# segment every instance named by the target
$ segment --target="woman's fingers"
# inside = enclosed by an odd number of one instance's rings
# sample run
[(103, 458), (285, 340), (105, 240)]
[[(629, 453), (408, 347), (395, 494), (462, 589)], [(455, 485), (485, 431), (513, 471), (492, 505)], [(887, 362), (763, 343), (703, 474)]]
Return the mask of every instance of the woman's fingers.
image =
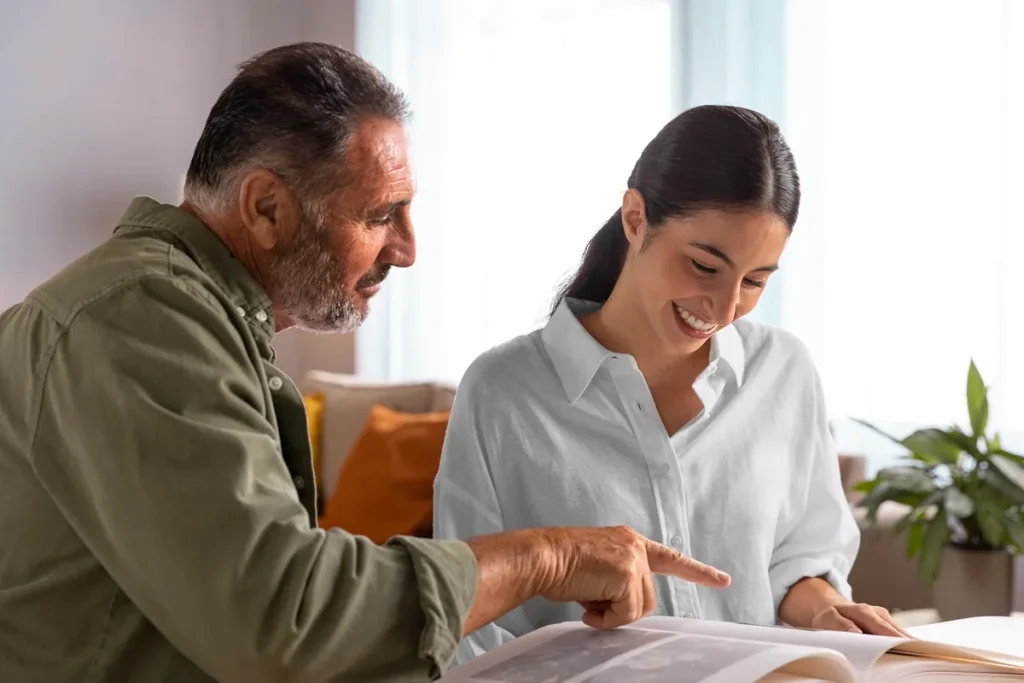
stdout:
[(844, 617), (855, 623), (864, 633), (895, 637), (909, 637), (909, 635), (893, 622), (887, 611), (882, 608), (864, 604), (851, 603), (836, 606), (837, 611)]

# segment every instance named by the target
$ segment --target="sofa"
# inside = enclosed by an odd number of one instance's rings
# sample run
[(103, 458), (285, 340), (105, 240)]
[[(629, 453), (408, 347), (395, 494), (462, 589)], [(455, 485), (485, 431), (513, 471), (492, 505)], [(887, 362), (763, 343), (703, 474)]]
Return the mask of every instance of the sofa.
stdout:
[[(450, 409), (455, 395), (455, 387), (441, 382), (386, 383), (370, 381), (351, 375), (314, 371), (307, 374), (298, 384), (305, 395), (323, 397), (317, 461), (318, 487), (323, 498), (329, 498), (347, 457), (358, 439), (374, 405), (383, 405), (396, 410), (411, 413), (433, 413)], [(865, 477), (865, 458), (855, 454), (841, 454), (840, 471), (843, 485), (862, 530), (861, 549), (850, 576), (855, 600), (886, 607), (892, 611), (929, 608), (933, 605), (930, 587), (918, 580), (916, 561), (905, 558), (905, 538), (893, 536), (890, 530), (902, 513), (898, 506), (882, 506), (879, 512), (879, 524), (870, 527), (865, 524), (863, 511), (855, 506), (858, 496), (853, 487)]]

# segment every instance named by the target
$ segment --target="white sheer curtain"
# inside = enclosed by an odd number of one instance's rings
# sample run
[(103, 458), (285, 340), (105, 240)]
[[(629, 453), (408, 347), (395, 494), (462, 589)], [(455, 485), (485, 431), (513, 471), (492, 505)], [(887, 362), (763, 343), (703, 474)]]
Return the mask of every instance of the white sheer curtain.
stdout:
[(417, 112), (413, 132), (420, 191), (415, 208), (421, 258), (413, 270), (394, 274), (358, 342), (360, 372), (392, 379), (438, 377), (455, 381), (477, 353), (540, 324), (557, 283), (575, 265), (589, 236), (616, 207), (632, 164), (652, 134), (682, 107), (711, 102), (749, 105), (779, 120), (795, 152), (804, 183), (804, 208), (783, 262), (759, 310), (760, 319), (790, 329), (805, 341), (819, 366), (842, 450), (867, 452), (878, 466), (894, 453), (891, 447), (845, 418), (858, 416), (898, 432), (966, 419), (964, 387), (968, 362), (974, 358), (991, 388), (992, 421), (1010, 447), (1024, 447), (1024, 317), (1017, 306), (1013, 270), (1024, 251), (1019, 202), (1024, 194), (1024, 43), (1024, 3), (1010, 0), (539, 0), (512, 2), (480, 0), (374, 0), (361, 4), (360, 49), (406, 90)]
[(393, 272), (358, 340), (358, 369), (363, 374), (391, 379), (434, 378), (458, 381), (468, 364), (482, 351), (541, 325), (559, 283), (576, 266), (588, 239), (619, 206), (625, 183), (643, 147), (673, 113), (670, 0), (443, 0), (435, 1), (371, 0), (360, 5), (360, 50), (405, 90), (413, 105), (413, 157), (419, 184), (413, 211), (418, 240), (418, 262), (410, 271)]
[(901, 433), (920, 427), (967, 423), (965, 389), (968, 363), (973, 356), (991, 390), (992, 422), (1012, 448), (1024, 446), (1024, 317), (1016, 297), (1018, 264), (1024, 250), (1020, 200), (1024, 195), (1024, 4), (1015, 0), (789, 0), (788, 9), (786, 128), (805, 182), (803, 211), (784, 265), (778, 321), (808, 343), (821, 372), (842, 448), (869, 452), (878, 466), (893, 449), (843, 417), (859, 416)]

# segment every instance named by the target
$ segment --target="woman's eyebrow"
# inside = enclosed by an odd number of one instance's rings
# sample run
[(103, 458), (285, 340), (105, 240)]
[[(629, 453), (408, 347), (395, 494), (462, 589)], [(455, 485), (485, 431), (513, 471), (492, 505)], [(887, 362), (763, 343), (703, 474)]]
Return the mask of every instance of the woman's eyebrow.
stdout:
[[(712, 245), (696, 242), (690, 242), (691, 246), (702, 250), (719, 259), (729, 266), (734, 268), (735, 264), (730, 257), (718, 248)], [(751, 272), (773, 272), (778, 270), (778, 264), (772, 264), (753, 269)]]

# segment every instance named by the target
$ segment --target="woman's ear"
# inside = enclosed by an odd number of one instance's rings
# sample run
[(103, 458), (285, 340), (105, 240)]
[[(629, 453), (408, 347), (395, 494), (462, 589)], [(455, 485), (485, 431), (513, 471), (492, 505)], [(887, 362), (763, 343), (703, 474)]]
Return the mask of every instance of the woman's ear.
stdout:
[(646, 229), (646, 220), (645, 203), (641, 194), (635, 189), (628, 189), (623, 197), (622, 210), (622, 220), (625, 237), (634, 249), (639, 250), (643, 243)]

